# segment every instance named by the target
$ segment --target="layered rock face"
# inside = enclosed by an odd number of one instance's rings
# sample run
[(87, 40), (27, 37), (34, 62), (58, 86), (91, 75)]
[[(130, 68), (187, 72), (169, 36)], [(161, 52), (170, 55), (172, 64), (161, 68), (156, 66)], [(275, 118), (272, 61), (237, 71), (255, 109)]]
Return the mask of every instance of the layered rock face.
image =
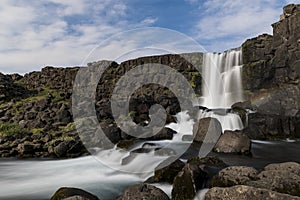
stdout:
[[(28, 73), (23, 77), (19, 75), (0, 75), (0, 113), (0, 155), (4, 157), (16, 156), (27, 157), (45, 156), (68, 157), (79, 156), (86, 152), (80, 141), (73, 122), (71, 107), (72, 90), (79, 67), (67, 68), (44, 67), (41, 71)], [(112, 93), (116, 84), (125, 73), (141, 64), (154, 63), (165, 65), (174, 69), (185, 77), (199, 96), (201, 92), (201, 73), (193, 66), (202, 64), (202, 53), (195, 54), (151, 56), (130, 60), (119, 64), (112, 62), (102, 76), (98, 84), (96, 99), (96, 105), (97, 116), (103, 130), (109, 139), (114, 143), (131, 137), (123, 132), (116, 125), (112, 115), (110, 101)], [(149, 111), (151, 106), (155, 104), (160, 104), (167, 110), (167, 122), (174, 121), (173, 116), (180, 111), (180, 105), (175, 95), (169, 89), (154, 84), (144, 86), (133, 93), (130, 100), (130, 115), (137, 124), (143, 124), (146, 120), (149, 121)], [(161, 139), (171, 138), (166, 134), (167, 130), (164, 130), (155, 137)], [(22, 151), (17, 144), (30, 147), (31, 151)], [(96, 62), (89, 65), (97, 65), (100, 63)]]
[(292, 4), (284, 7), (284, 13), (281, 17), (280, 21), (273, 24), (273, 36), (264, 34), (252, 39), (247, 40), (242, 46), (243, 50), (243, 58), (244, 62), (243, 73), (243, 84), (246, 95), (256, 109), (257, 113), (249, 115), (249, 126), (246, 132), (254, 138), (291, 137), (300, 137), (300, 129), (299, 125), (300, 119), (300, 33), (300, 5)]

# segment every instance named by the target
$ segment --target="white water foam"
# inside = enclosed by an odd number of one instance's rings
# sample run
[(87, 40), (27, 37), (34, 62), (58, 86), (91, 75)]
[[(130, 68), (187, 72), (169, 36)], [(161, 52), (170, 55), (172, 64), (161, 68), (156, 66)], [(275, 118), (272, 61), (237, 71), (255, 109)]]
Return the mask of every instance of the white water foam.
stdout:
[(204, 111), (200, 110), (199, 113), (199, 119), (209, 117), (216, 118), (220, 123), (222, 127), (222, 131), (224, 132), (226, 130), (234, 130), (232, 131), (238, 130), (242, 130), (243, 128), (243, 124), (241, 119), (239, 116), (239, 115), (232, 113), (227, 113), (223, 115), (217, 114), (213, 111)]

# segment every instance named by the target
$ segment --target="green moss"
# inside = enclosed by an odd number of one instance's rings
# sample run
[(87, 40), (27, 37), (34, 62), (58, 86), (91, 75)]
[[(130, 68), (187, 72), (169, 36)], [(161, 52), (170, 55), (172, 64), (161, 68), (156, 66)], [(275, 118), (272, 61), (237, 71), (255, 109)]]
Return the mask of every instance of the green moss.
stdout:
[(136, 114), (136, 112), (134, 111), (130, 111), (129, 114), (130, 117), (134, 117)]
[(30, 130), (33, 134), (37, 134), (43, 131), (45, 129), (41, 128), (35, 128)]
[(68, 136), (60, 136), (62, 137), (58, 137), (54, 139), (53, 139), (49, 142), (45, 144), (45, 147), (53, 146), (56, 142), (57, 144), (57, 141), (64, 141), (68, 142), (76, 139), (72, 138), (74, 137)]
[(68, 125), (64, 126), (60, 126), (59, 129), (65, 132), (69, 132), (75, 130), (76, 128), (76, 126), (74, 122), (69, 123)]
[(27, 133), (27, 130), (23, 128), (19, 127), (19, 125), (11, 123), (3, 123), (5, 124), (0, 124), (0, 134), (1, 136), (16, 135), (20, 135), (20, 134), (22, 135)]

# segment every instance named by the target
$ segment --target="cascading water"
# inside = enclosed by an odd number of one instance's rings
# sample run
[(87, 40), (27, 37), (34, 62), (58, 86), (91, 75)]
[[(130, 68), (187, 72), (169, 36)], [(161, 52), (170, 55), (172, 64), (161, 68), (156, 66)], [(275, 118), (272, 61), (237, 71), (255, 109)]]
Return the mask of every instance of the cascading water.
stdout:
[(229, 108), (233, 104), (240, 101), (243, 101), (242, 84), (241, 78), (242, 58), (242, 50), (231, 50), (220, 54), (218, 53), (208, 53), (204, 54), (203, 63), (203, 83), (202, 87), (203, 91), (203, 101), (202, 106), (207, 107), (211, 109), (224, 108)]
[[(233, 104), (240, 101), (243, 101), (242, 82), (241, 78), (242, 58), (242, 49), (235, 49), (237, 50), (232, 50), (221, 53), (205, 53), (203, 59), (203, 65), (202, 70), (203, 80), (202, 87), (203, 95), (201, 99), (201, 106), (205, 107), (210, 109), (212, 111), (200, 111), (199, 118), (209, 117), (213, 117), (218, 119), (222, 125), (222, 130), (239, 130), (243, 128), (242, 122), (238, 115), (230, 113), (226, 113), (228, 109)], [(224, 110), (222, 114), (218, 114), (220, 110)]]

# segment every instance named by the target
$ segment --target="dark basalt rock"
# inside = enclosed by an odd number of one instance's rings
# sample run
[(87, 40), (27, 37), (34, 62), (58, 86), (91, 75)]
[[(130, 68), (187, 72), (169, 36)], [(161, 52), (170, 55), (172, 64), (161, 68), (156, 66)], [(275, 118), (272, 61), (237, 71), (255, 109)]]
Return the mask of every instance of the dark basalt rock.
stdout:
[(75, 188), (61, 187), (63, 188), (58, 189), (55, 193), (51, 198), (51, 200), (98, 200), (100, 199), (96, 196), (88, 192), (81, 189)]
[(167, 182), (171, 184), (173, 183), (174, 179), (179, 172), (181, 171), (185, 164), (181, 161), (180, 160), (176, 160), (176, 161), (172, 163), (168, 166), (161, 169), (155, 170), (154, 179), (155, 182)]
[(218, 172), (218, 174), (213, 177), (212, 182), (212, 186), (215, 187), (228, 187), (236, 185), (243, 185), (252, 180), (255, 180), (258, 173), (258, 171), (252, 167), (238, 166), (233, 166), (225, 168)]
[(263, 171), (257, 175), (257, 180), (251, 181), (248, 182), (247, 185), (260, 188), (263, 188), (279, 192), (297, 196), (300, 196), (300, 178), (299, 174), (300, 170), (300, 164), (293, 162), (286, 162), (288, 163), (271, 164), (265, 167)]
[(206, 136), (208, 136), (208, 139), (206, 139), (206, 143), (216, 143), (222, 133), (222, 128), (220, 123), (217, 119), (208, 117), (209, 118), (203, 118), (194, 124), (193, 130), (194, 138), (194, 142), (200, 143), (204, 143), (203, 142)]
[(184, 167), (177, 175), (174, 180), (173, 184), (172, 195), (172, 199), (175, 200), (193, 200), (198, 190), (202, 189), (203, 188), (205, 184), (205, 180), (207, 179), (207, 175), (198, 165), (189, 163), (184, 166)]
[(208, 200), (222, 200), (226, 199), (235, 200), (243, 200), (262, 199), (266, 199), (287, 200), (285, 199), (294, 200), (299, 200), (300, 198), (298, 197), (280, 193), (273, 191), (265, 189), (258, 188), (242, 185), (237, 185), (239, 186), (235, 186), (226, 188), (222, 188), (216, 187), (209, 190), (208, 191), (205, 195), (205, 199)]
[(265, 167), (263, 171), (259, 172), (255, 169), (251, 167), (241, 166), (232, 166), (224, 169), (218, 172), (218, 174), (213, 177), (212, 182), (212, 187), (228, 187), (238, 185), (245, 185), (253, 187), (257, 190), (257, 188), (275, 191), (281, 193), (288, 194), (296, 196), (300, 196), (300, 176), (299, 178), (300, 170), (300, 164), (293, 162), (289, 162), (283, 163), (270, 164)]
[(126, 189), (122, 195), (115, 200), (142, 200), (140, 199), (147, 200), (169, 200), (169, 198), (161, 189), (157, 188), (156, 187), (149, 184), (147, 184), (143, 183), (145, 184), (140, 184), (132, 186)]
[(14, 99), (15, 100), (30, 96), (30, 92), (22, 86), (16, 83), (15, 81), (19, 81), (17, 80), (21, 79), (16, 77), (21, 75), (5, 75), (0, 72), (0, 104)]
[(252, 138), (273, 138), (300, 137), (299, 129), (300, 89), (300, 30), (300, 5), (291, 4), (283, 8), (285, 9), (280, 21), (273, 24), (273, 36), (267, 35), (262, 35), (248, 40), (242, 45), (243, 49), (243, 59), (244, 63), (243, 70), (243, 84), (247, 98), (249, 99), (253, 107), (257, 109), (258, 113), (249, 115), (248, 126), (245, 132)]
[(172, 199), (178, 200), (193, 199), (198, 191), (203, 188), (210, 187), (211, 185), (211, 179), (218, 171), (227, 166), (225, 163), (217, 158), (212, 157), (198, 158), (200, 157), (195, 157), (188, 160), (187, 163), (177, 175), (174, 180), (173, 185), (172, 195)]
[(240, 131), (225, 131), (223, 135), (222, 134), (214, 148), (214, 151), (222, 153), (227, 153), (244, 154), (249, 155), (251, 150), (251, 141), (248, 137), (248, 136), (244, 134)]

